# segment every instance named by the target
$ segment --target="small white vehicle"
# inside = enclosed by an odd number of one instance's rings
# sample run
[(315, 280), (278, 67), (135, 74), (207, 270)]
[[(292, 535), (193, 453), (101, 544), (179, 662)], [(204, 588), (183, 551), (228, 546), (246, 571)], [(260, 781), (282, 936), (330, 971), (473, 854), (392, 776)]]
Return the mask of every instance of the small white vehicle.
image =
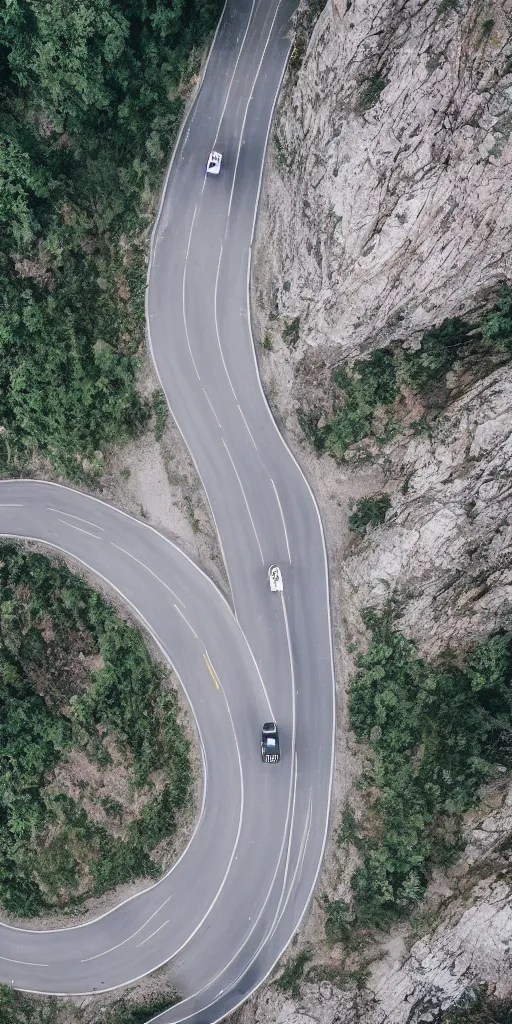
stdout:
[(270, 588), (271, 592), (283, 592), (283, 584), (282, 575), (280, 569), (277, 565), (271, 565), (268, 571), (268, 576)]
[(212, 150), (208, 159), (206, 166), (206, 173), (209, 174), (218, 175), (220, 171), (222, 159), (222, 154)]

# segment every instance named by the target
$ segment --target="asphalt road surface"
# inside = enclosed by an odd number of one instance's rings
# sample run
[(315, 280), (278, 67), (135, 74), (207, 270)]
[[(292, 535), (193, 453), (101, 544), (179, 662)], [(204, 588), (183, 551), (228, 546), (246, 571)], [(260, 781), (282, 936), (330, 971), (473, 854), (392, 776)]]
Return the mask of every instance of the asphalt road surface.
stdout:
[[(0, 981), (32, 992), (82, 994), (122, 987), (168, 961), (183, 1001), (156, 1018), (162, 1022), (214, 1023), (240, 1003), (268, 975), (306, 911), (321, 863), (327, 828), (333, 760), (334, 696), (326, 559), (320, 518), (310, 489), (276, 428), (260, 386), (248, 313), (250, 255), (262, 166), (272, 110), (289, 49), (294, 0), (236, 0), (225, 8), (201, 87), (178, 142), (154, 232), (147, 295), (151, 349), (163, 388), (204, 484), (218, 531), (231, 586), (234, 611), (206, 575), (178, 548), (148, 526), (99, 501), (58, 485), (28, 481), (0, 482), (0, 533), (33, 538), (69, 553), (114, 586), (152, 632), (181, 679), (199, 729), (204, 767), (203, 801), (197, 826), (185, 853), (168, 874), (156, 884), (87, 925), (43, 932), (0, 926)], [(282, 758), (278, 766), (262, 765), (259, 752), (260, 725), (270, 718), (279, 722)], [(272, 562), (281, 565), (285, 592), (271, 595), (265, 573)], [(205, 177), (205, 160), (213, 147), (224, 155), (220, 177)]]

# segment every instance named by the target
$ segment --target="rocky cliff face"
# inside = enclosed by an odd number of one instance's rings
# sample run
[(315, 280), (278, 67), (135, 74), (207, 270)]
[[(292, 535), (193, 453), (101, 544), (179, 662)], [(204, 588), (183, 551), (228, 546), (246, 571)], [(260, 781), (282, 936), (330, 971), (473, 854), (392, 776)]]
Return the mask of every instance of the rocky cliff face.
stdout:
[(462, 651), (476, 644), (490, 632), (509, 629), (512, 621), (512, 491), (510, 475), (512, 464), (512, 369), (510, 365), (495, 370), (448, 406), (440, 423), (430, 436), (396, 438), (380, 455), (395, 479), (403, 481), (394, 493), (385, 524), (372, 531), (356, 555), (346, 558), (341, 576), (347, 608), (354, 605), (381, 608), (391, 598), (399, 610), (397, 627), (415, 638), (424, 654), (430, 657), (449, 647)]
[[(340, 689), (349, 659), (346, 642), (361, 639), (361, 609), (395, 602), (399, 628), (417, 641), (424, 657), (433, 658), (446, 647), (465, 650), (496, 629), (512, 629), (512, 367), (500, 364), (444, 383), (444, 406), (432, 429), (418, 433), (409, 421), (423, 413), (420, 402), (393, 440), (375, 450), (373, 460), (361, 466), (313, 455), (298, 426), (297, 407), (331, 409), (329, 394), (332, 368), (386, 345), (418, 348), (422, 332), (450, 316), (472, 316), (484, 307), (498, 281), (512, 280), (512, 2), (463, 0), (329, 0), (306, 49), (298, 35), (276, 115), (263, 190), (253, 269), (253, 320), (262, 345), (261, 368), (269, 398), (312, 482), (322, 511), (329, 550)], [(299, 1003), (268, 988), (238, 1013), (241, 1024), (414, 1024), (434, 1020), (468, 988), (483, 982), (500, 996), (512, 992), (510, 953), (512, 924), (507, 852), (489, 858), (489, 850), (510, 839), (510, 795), (496, 812), (481, 816), (460, 866), (433, 903), (435, 927), (406, 948), (398, 932), (373, 965), (365, 992), (340, 991), (327, 982), (303, 985)], [(392, 499), (384, 524), (354, 544), (347, 527), (349, 498), (386, 490)], [(344, 786), (355, 766), (341, 729), (337, 761), (343, 765)], [(307, 941), (316, 939), (310, 926)]]
[[(511, 272), (510, 170), (512, 161), (512, 29), (510, 0), (498, 4), (451, 0), (330, 0), (316, 27), (304, 61), (296, 77), (292, 69), (275, 122), (271, 167), (263, 197), (260, 231), (260, 298), (266, 308), (291, 318), (300, 317), (300, 354), (305, 345), (341, 345), (345, 353), (355, 353), (388, 337), (407, 337), (443, 318), (472, 308), (485, 288)], [(274, 239), (268, 253), (267, 238)]]

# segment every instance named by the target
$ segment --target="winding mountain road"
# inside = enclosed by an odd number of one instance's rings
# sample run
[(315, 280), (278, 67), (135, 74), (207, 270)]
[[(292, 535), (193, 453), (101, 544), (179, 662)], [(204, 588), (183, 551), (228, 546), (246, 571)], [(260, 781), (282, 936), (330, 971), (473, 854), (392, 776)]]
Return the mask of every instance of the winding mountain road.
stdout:
[[(334, 694), (326, 556), (319, 513), (308, 485), (275, 426), (260, 385), (250, 327), (248, 292), (252, 240), (266, 143), (274, 103), (288, 53), (294, 0), (228, 0), (198, 95), (183, 128), (171, 166), (153, 236), (147, 294), (147, 312), (151, 350), (167, 399), (201, 476), (215, 520), (230, 581), (234, 611), (208, 577), (172, 543), (151, 528), (104, 503), (66, 487), (34, 481), (0, 482), (0, 531), (2, 535), (33, 538), (70, 554), (115, 587), (148, 627), (180, 677), (198, 725), (204, 765), (203, 802), (195, 833), (180, 860), (161, 881), (89, 924), (44, 932), (0, 926), (0, 981), (28, 991), (85, 994), (124, 986), (169, 960), (182, 1002), (155, 1018), (163, 1023), (214, 1024), (246, 998), (271, 970), (306, 911), (322, 860), (328, 821), (334, 738)], [(262, 765), (259, 753), (260, 724), (271, 717), (279, 723), (283, 758), (278, 766)], [(282, 567), (284, 594), (270, 594), (265, 570), (275, 561)], [(220, 177), (204, 178), (205, 159), (213, 147), (224, 154)]]

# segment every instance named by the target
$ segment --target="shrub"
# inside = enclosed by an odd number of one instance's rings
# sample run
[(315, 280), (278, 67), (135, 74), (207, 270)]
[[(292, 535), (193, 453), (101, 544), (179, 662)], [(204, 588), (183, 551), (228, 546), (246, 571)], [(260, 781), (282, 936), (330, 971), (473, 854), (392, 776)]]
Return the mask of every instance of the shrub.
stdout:
[(296, 18), (294, 39), (288, 63), (288, 67), (294, 80), (295, 80), (304, 58), (314, 25), (325, 6), (325, 0), (310, 0), (310, 2), (300, 6), (297, 12)]
[(423, 334), (419, 351), (402, 351), (400, 363), (401, 379), (414, 390), (421, 392), (439, 383), (451, 368), (463, 349), (473, 326), (459, 317), (449, 319), (445, 319), (438, 327), (431, 328)]
[(303, 978), (305, 966), (312, 959), (312, 953), (308, 948), (301, 952), (291, 961), (288, 964), (281, 975), (276, 981), (276, 985), (283, 990), (289, 991), (294, 998), (299, 998), (300, 994), (300, 982)]
[(145, 1003), (135, 1003), (123, 997), (95, 1010), (94, 1004), (85, 1011), (83, 1007), (52, 997), (38, 997), (17, 991), (6, 985), (0, 985), (0, 1024), (57, 1024), (142, 1024), (179, 1001), (179, 997), (175, 991), (170, 990), (167, 995), (158, 996)]
[(474, 803), (480, 785), (496, 776), (496, 764), (512, 765), (512, 645), (510, 636), (492, 636), (474, 648), (461, 668), (448, 655), (436, 666), (417, 656), (414, 644), (392, 628), (389, 616), (366, 613), (366, 622), (373, 635), (367, 652), (358, 658), (358, 669), (349, 694), (350, 721), (358, 740), (368, 742), (373, 755), (363, 782), (368, 794), (372, 793), (365, 820), (359, 829), (359, 845), (364, 857), (352, 880), (358, 921), (375, 926), (387, 925), (393, 918), (410, 909), (421, 897), (433, 865), (447, 863), (460, 848), (459, 816)]
[(363, 84), (356, 103), (356, 109), (359, 113), (363, 113), (375, 105), (378, 101), (382, 92), (390, 82), (381, 72), (377, 72), (363, 81)]
[[(407, 350), (395, 345), (394, 349), (378, 349), (367, 359), (356, 360), (351, 367), (340, 367), (333, 372), (333, 416), (319, 427), (323, 413), (318, 409), (298, 412), (299, 423), (305, 435), (318, 453), (328, 452), (342, 462), (349, 447), (370, 437), (379, 445), (388, 442), (400, 428), (401, 423), (392, 407), (403, 385), (421, 395), (425, 404), (436, 405), (435, 392), (455, 363), (468, 355), (473, 357), (472, 374), (490, 371), (496, 363), (496, 347), (507, 360), (512, 354), (512, 287), (503, 285), (494, 306), (481, 319), (477, 326), (459, 317), (448, 319), (424, 332), (419, 350)], [(429, 432), (432, 418), (425, 411), (411, 427), (415, 433)]]
[(460, 0), (440, 0), (437, 9), (437, 15), (440, 16), (450, 11), (458, 11), (460, 3)]
[(458, 1006), (442, 1013), (440, 1018), (441, 1024), (511, 1024), (512, 1018), (512, 998), (494, 999), (482, 990), (477, 991), (470, 989), (462, 998)]
[(512, 288), (507, 284), (500, 289), (497, 302), (491, 310), (483, 317), (481, 325), (483, 338), (499, 349), (504, 350), (508, 353), (512, 353)]
[(169, 410), (165, 394), (161, 389), (157, 389), (153, 392), (152, 399), (152, 404), (155, 421), (154, 429), (155, 439), (161, 441), (168, 420)]
[[(366, 360), (357, 360), (349, 371), (341, 367), (333, 372), (333, 382), (342, 394), (342, 404), (338, 407), (332, 420), (316, 434), (315, 448), (327, 452), (342, 460), (348, 447), (355, 442), (362, 440), (371, 432), (373, 415), (379, 405), (388, 406), (393, 402), (398, 393), (393, 355), (389, 350), (377, 350)], [(335, 392), (335, 403), (338, 396)]]
[(326, 937), (329, 942), (333, 944), (347, 940), (349, 938), (354, 917), (348, 905), (343, 899), (333, 900), (329, 900), (325, 893), (321, 899), (322, 906), (326, 913), (325, 930)]
[(286, 324), (283, 329), (282, 336), (286, 344), (290, 347), (295, 347), (298, 343), (300, 332), (300, 317), (297, 316)]
[(389, 494), (383, 492), (383, 494), (371, 497), (363, 497), (356, 502), (355, 509), (350, 515), (348, 520), (350, 529), (358, 534), (363, 535), (367, 532), (367, 527), (373, 528), (383, 523), (387, 512), (391, 506), (391, 499)]
[(312, 445), (319, 455), (324, 451), (324, 433), (318, 425), (322, 414), (317, 410), (306, 412), (299, 409), (297, 416), (299, 424), (306, 438)]
[(358, 832), (357, 823), (354, 811), (347, 801), (342, 814), (341, 824), (336, 835), (336, 841), (337, 845), (341, 846), (347, 843), (352, 843), (357, 844), (358, 840)]

